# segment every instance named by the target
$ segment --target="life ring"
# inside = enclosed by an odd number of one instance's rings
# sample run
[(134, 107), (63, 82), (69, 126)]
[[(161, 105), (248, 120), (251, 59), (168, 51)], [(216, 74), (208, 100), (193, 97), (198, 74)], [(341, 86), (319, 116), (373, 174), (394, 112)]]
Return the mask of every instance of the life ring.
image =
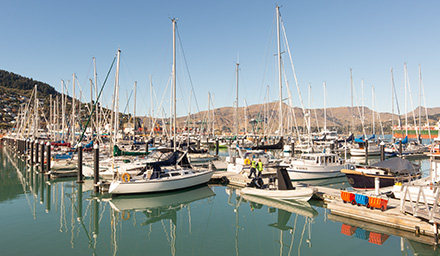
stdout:
[(247, 157), (244, 161), (245, 166), (246, 165), (249, 165), (250, 163), (250, 161)]
[(122, 177), (121, 177), (124, 182), (129, 182), (130, 180), (130, 175), (127, 173), (122, 174)]
[(121, 220), (128, 220), (130, 217), (130, 213), (127, 211), (123, 211), (122, 214), (121, 218), (123, 219)]

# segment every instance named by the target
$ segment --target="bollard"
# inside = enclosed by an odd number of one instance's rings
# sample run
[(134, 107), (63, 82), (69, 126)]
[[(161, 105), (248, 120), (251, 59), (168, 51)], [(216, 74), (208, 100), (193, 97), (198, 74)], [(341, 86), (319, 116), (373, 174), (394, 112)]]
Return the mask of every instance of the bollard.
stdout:
[(216, 147), (215, 145), (215, 155), (218, 156), (219, 154), (219, 140), (220, 139), (216, 138), (215, 143)]
[(30, 157), (29, 162), (30, 160), (30, 165), (33, 166), (34, 160), (34, 142), (33, 139), (30, 143)]
[(81, 142), (79, 143), (78, 144), (77, 151), (78, 159), (78, 167), (77, 165), (78, 171), (78, 178), (77, 183), (83, 183), (82, 176), (82, 156), (83, 150)]
[(379, 194), (380, 182), (380, 181), (379, 177), (375, 177), (374, 181), (375, 183), (375, 195), (378, 196), (379, 196), (380, 192)]
[(399, 157), (402, 157), (402, 141), (400, 137), (399, 140)]
[(368, 157), (368, 141), (366, 138), (365, 145), (365, 155), (367, 159)]
[(99, 190), (98, 184), (99, 180), (99, 145), (96, 143), (94, 146), (94, 191), (96, 194)]
[(380, 144), (380, 161), (384, 161), (385, 159), (385, 143), (382, 141)]
[(35, 140), (35, 163), (38, 164), (39, 162), (38, 155), (39, 157), (39, 144), (38, 140)]
[(291, 148), (291, 157), (294, 157), (295, 145), (295, 143), (292, 139)]
[(46, 166), (46, 172), (49, 172), (51, 167), (51, 144), (52, 143), (48, 142), (46, 144), (47, 149), (46, 156), (47, 165)]
[(149, 148), (148, 141), (145, 141), (145, 153), (148, 154)]
[(45, 172), (44, 167), (45, 166), (44, 159), (45, 144), (44, 141), (41, 141), (40, 146), (41, 144), (40, 161), (40, 172), (43, 173)]

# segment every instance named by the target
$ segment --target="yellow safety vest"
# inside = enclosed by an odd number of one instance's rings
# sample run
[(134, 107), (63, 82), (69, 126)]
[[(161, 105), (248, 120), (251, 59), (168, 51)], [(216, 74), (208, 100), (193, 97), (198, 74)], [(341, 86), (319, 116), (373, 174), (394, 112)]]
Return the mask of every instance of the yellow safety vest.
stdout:
[(256, 161), (254, 160), (252, 160), (251, 164), (252, 168), (256, 168)]
[(263, 170), (263, 163), (262, 162), (258, 162), (258, 169), (257, 167), (258, 171), (262, 172)]

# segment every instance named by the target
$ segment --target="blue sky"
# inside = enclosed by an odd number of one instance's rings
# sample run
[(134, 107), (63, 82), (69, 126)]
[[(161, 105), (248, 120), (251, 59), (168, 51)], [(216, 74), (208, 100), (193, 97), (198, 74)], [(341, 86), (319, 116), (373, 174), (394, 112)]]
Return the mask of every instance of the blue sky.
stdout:
[[(147, 115), (151, 108), (149, 78), (151, 74), (155, 92), (154, 111), (161, 105), (169, 115), (170, 93), (165, 91), (171, 74), (172, 54), (172, 18), (178, 18), (179, 45), (177, 51), (177, 78), (178, 116), (189, 113), (189, 95), (192, 87), (198, 104), (192, 96), (191, 112), (208, 109), (208, 91), (213, 95), (215, 107), (233, 106), (235, 98), (235, 69), (238, 58), (240, 63), (239, 88), (239, 106), (266, 102), (266, 89), (269, 85), (269, 101), (277, 100), (279, 92), (276, 68), (275, 7), (279, 5), (304, 104), (308, 106), (308, 84), (312, 86), (312, 108), (324, 108), (323, 81), (327, 86), (326, 107), (351, 106), (349, 69), (353, 68), (353, 80), (357, 96), (355, 102), (361, 103), (361, 80), (364, 80), (364, 104), (372, 108), (372, 85), (376, 93), (376, 111), (391, 112), (390, 68), (394, 68), (394, 79), (401, 111), (404, 112), (404, 63), (407, 62), (413, 107), (419, 106), (419, 81), (418, 66), (421, 65), (427, 107), (438, 107), (440, 58), (439, 43), (439, 1), (236, 1), (3, 1), (0, 22), (2, 26), (0, 68), (50, 84), (61, 92), (61, 79), (72, 84), (72, 73), (76, 74), (83, 93), (88, 100), (90, 96), (89, 79), (93, 77), (92, 56), (97, 59), (98, 81), (101, 86), (118, 48), (121, 48), (120, 97), (120, 110), (123, 111), (135, 80), (138, 84), (137, 103), (137, 115)], [(289, 57), (286, 51), (282, 56), (295, 107), (300, 105), (298, 94), (292, 74)], [(114, 83), (114, 69), (104, 90), (103, 105), (110, 105)], [(286, 84), (283, 77), (283, 97), (287, 97)], [(128, 110), (133, 111), (132, 100)], [(412, 104), (408, 98), (408, 111)]]

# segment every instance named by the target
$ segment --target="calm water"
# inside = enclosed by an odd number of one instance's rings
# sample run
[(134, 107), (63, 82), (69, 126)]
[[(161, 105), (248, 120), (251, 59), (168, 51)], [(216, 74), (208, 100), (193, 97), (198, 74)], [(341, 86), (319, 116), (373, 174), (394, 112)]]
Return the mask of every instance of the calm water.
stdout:
[[(319, 201), (310, 201), (310, 204), (284, 204), (271, 200), (263, 202), (250, 198), (245, 199), (238, 196), (233, 188), (221, 186), (205, 186), (179, 192), (151, 195), (115, 197), (104, 196), (94, 197), (90, 180), (78, 185), (74, 180), (47, 181), (17, 160), (12, 161), (8, 151), (0, 148), (0, 230), (2, 255), (204, 255), (384, 255), (439, 255), (432, 247), (403, 238), (378, 232), (374, 226), (332, 215)], [(337, 181), (335, 186), (343, 186), (344, 181)]]

